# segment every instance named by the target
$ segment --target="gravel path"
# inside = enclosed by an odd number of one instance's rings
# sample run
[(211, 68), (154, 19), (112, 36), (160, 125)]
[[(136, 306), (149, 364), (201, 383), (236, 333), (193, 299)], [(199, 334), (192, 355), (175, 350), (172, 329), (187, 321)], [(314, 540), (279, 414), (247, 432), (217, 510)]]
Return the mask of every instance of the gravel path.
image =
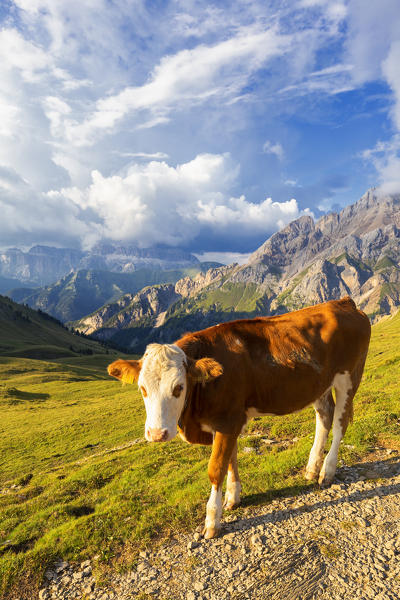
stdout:
[(91, 573), (92, 564), (89, 560), (74, 568), (65, 562), (55, 565), (53, 571), (47, 573), (48, 585), (38, 593), (41, 600), (65, 599), (110, 600), (146, 599), (169, 600), (243, 600), (247, 599), (296, 600), (369, 600), (395, 600), (400, 598), (400, 464), (398, 451), (389, 451), (374, 457), (374, 461), (339, 469), (334, 485), (324, 491), (314, 488), (300, 495), (276, 500), (264, 505), (246, 507), (224, 515), (222, 535), (214, 540), (203, 540), (198, 531), (183, 535), (152, 552), (142, 552), (136, 568), (125, 575), (115, 575), (110, 589), (97, 589)]

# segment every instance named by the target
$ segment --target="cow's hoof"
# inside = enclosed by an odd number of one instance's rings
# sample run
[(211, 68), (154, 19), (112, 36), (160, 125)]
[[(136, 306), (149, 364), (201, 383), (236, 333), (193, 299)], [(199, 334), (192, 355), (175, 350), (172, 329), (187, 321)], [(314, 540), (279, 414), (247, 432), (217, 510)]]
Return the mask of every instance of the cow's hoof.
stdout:
[(333, 481), (333, 477), (328, 477), (325, 475), (320, 475), (318, 482), (318, 483), (321, 488), (325, 488), (329, 487), (332, 483)]
[(237, 502), (226, 500), (223, 505), (223, 508), (226, 510), (233, 510), (239, 507), (240, 503), (240, 500)]
[(220, 532), (220, 529), (210, 528), (204, 528), (203, 531), (203, 537), (206, 539), (211, 539), (219, 536)]
[(315, 469), (306, 469), (305, 474), (304, 476), (306, 480), (310, 481), (317, 480), (319, 476), (319, 471), (318, 471)]

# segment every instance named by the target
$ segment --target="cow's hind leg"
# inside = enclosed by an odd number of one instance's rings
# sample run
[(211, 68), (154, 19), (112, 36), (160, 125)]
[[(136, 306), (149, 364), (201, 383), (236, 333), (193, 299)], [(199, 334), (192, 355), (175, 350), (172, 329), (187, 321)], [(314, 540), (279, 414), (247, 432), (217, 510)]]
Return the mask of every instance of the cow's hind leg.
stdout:
[(208, 470), (209, 478), (212, 485), (211, 492), (207, 505), (206, 512), (205, 526), (203, 532), (204, 537), (207, 539), (215, 537), (218, 533), (220, 529), (220, 521), (222, 513), (222, 486), (228, 468), (228, 464), (231, 458), (234, 447), (237, 442), (237, 435), (227, 434), (216, 432), (213, 443), (211, 456), (209, 461)]
[(335, 406), (333, 422), (333, 438), (331, 447), (324, 461), (319, 477), (319, 484), (323, 486), (331, 485), (336, 471), (340, 443), (347, 429), (348, 424), (352, 417), (353, 411), (353, 398), (358, 386), (353, 386), (351, 374), (347, 371), (335, 376), (333, 382), (333, 386), (335, 390)]
[(237, 452), (237, 441), (236, 441), (233, 449), (228, 468), (227, 483), (224, 503), (223, 507), (228, 510), (231, 510), (235, 508), (240, 504), (240, 500), (241, 486), (238, 469)]
[(324, 452), (327, 440), (333, 421), (335, 405), (332, 395), (331, 388), (313, 404), (316, 416), (316, 426), (314, 443), (311, 449), (308, 463), (306, 468), (305, 477), (309, 480), (318, 479), (319, 474), (324, 460)]

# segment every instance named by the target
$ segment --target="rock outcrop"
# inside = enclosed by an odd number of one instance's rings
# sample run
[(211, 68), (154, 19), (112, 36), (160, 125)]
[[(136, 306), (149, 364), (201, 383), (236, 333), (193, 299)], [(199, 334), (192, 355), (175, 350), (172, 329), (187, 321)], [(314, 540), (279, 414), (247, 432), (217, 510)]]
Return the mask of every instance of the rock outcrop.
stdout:
[(162, 323), (161, 316), (166, 313), (167, 309), (180, 297), (175, 291), (175, 286), (171, 283), (145, 287), (137, 295), (127, 294), (121, 297), (118, 301), (109, 304), (103, 307), (94, 313), (74, 324), (76, 329), (83, 333), (88, 334), (95, 332), (98, 339), (108, 339), (113, 336), (118, 331), (136, 326), (139, 322), (141, 326), (152, 327), (159, 327)]

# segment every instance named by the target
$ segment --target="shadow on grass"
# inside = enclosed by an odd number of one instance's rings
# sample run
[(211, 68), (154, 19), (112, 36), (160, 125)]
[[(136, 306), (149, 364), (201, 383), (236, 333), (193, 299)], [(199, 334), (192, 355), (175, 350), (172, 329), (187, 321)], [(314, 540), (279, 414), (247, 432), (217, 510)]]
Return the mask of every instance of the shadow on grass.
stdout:
[(11, 553), (17, 554), (26, 552), (31, 549), (34, 545), (38, 538), (34, 537), (27, 539), (18, 542), (12, 542), (10, 539), (0, 545), (0, 557), (4, 553), (8, 551), (13, 552)]
[[(368, 479), (378, 481), (375, 488), (363, 490), (357, 490), (350, 494), (344, 494), (338, 498), (332, 499), (326, 499), (310, 504), (299, 507), (273, 511), (269, 514), (246, 518), (241, 517), (224, 525), (223, 535), (230, 532), (230, 526), (240, 522), (241, 530), (249, 529), (264, 523), (276, 523), (288, 520), (304, 513), (311, 513), (316, 510), (330, 506), (341, 505), (347, 502), (358, 502), (376, 496), (382, 497), (400, 494), (400, 484), (380, 485), (383, 479), (400, 474), (400, 456), (368, 462), (360, 462), (344, 469), (339, 469), (333, 484), (343, 484), (342, 471), (350, 472), (355, 470), (351, 483), (357, 482), (359, 471), (372, 475)], [(295, 497), (302, 493), (302, 499), (306, 500), (308, 494), (312, 493), (319, 489), (319, 485), (307, 483), (268, 491), (264, 493), (252, 494), (243, 497), (241, 507), (249, 507), (267, 503), (276, 498)]]
[(28, 392), (20, 390), (14, 387), (10, 387), (2, 391), (2, 396), (7, 400), (9, 404), (17, 404), (21, 403), (25, 401), (34, 402), (43, 402), (50, 398), (50, 394), (46, 393)]
[(65, 512), (69, 515), (73, 517), (79, 518), (80, 517), (89, 515), (94, 513), (95, 509), (91, 506), (87, 505), (81, 505), (79, 506), (66, 506), (65, 508)]

